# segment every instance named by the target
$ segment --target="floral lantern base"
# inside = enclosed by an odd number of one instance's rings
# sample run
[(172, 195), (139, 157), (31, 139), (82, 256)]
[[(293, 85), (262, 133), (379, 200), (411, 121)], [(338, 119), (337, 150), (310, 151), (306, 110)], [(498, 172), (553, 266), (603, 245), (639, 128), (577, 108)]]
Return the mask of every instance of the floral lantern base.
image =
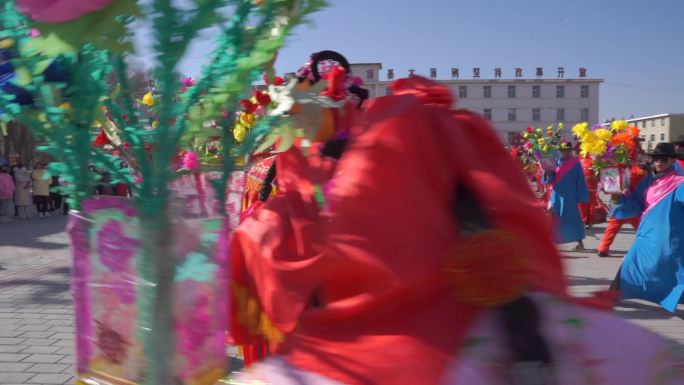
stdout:
[[(74, 256), (73, 285), (76, 313), (77, 370), (80, 383), (95, 384), (139, 384), (144, 382), (150, 358), (147, 354), (150, 329), (155, 327), (150, 321), (150, 295), (157, 283), (144, 280), (140, 271), (151, 256), (146, 256), (139, 216), (129, 200), (116, 197), (100, 197), (84, 202), (82, 212), (73, 212), (70, 217), (69, 232), (72, 239)], [(173, 222), (170, 257), (176, 260), (172, 288), (175, 347), (173, 354), (173, 376), (178, 384), (211, 385), (224, 374), (226, 315), (226, 267), (225, 254), (219, 245), (225, 240), (223, 217), (186, 219), (181, 216)]]
[(540, 153), (538, 157), (538, 160), (542, 169), (545, 171), (554, 171), (557, 166), (558, 159), (560, 155), (557, 151), (548, 151), (550, 152)]
[(623, 167), (608, 167), (600, 169), (599, 173), (599, 179), (604, 192), (608, 194), (620, 194), (629, 189), (630, 185), (630, 169)]

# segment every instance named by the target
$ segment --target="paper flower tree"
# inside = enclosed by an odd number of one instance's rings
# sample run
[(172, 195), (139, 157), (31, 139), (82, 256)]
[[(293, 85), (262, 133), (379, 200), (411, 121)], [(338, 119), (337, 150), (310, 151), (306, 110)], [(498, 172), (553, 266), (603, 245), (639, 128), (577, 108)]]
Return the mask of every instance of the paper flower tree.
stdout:
[[(211, 369), (206, 353), (224, 354), (223, 345), (213, 348), (210, 342), (197, 347), (191, 358), (182, 356), (187, 349), (186, 333), (176, 342), (175, 326), (203, 329), (209, 315), (198, 320), (187, 315), (194, 305), (175, 301), (174, 290), (184, 293), (201, 291), (212, 308), (218, 306), (222, 269), (217, 245), (225, 234), (222, 217), (189, 221), (178, 211), (172, 185), (188, 173), (199, 173), (207, 165), (200, 149), (213, 148), (214, 194), (222, 205), (235, 160), (252, 151), (274, 123), (287, 117), (266, 117), (254, 123), (256, 111), (247, 113), (238, 102), (252, 92), (252, 83), (264, 74), (274, 80), (272, 63), (280, 46), (291, 30), (324, 5), (324, 0), (216, 0), (177, 2), (168, 0), (7, 0), (1, 10), (0, 52), (8, 59), (0, 90), (0, 122), (16, 120), (30, 128), (45, 144), (41, 149), (55, 156), (60, 162), (52, 166), (68, 182), (71, 207), (82, 212), (71, 219), (70, 232), (74, 243), (77, 326), (86, 337), (78, 337), (79, 371), (88, 369), (116, 381), (152, 384), (206, 383), (223, 371)], [(134, 94), (127, 78), (127, 57), (134, 56), (130, 25), (135, 19), (150, 25), (154, 63), (152, 87), (144, 95)], [(216, 47), (198, 78), (180, 80), (175, 72), (188, 47), (199, 32), (213, 26), (216, 33)], [(100, 177), (94, 170), (107, 171), (114, 179), (131, 185), (132, 198), (124, 201), (113, 198), (92, 198)], [(184, 279), (184, 291), (173, 285), (178, 268), (194, 261), (198, 253), (207, 256), (207, 263), (194, 265), (191, 277), (203, 276), (201, 270), (211, 275), (210, 283)], [(214, 235), (212, 243), (188, 238), (189, 230)], [(250, 127), (249, 133), (234, 133), (235, 115), (240, 112), (239, 121)], [(259, 92), (252, 97), (260, 107), (268, 107), (269, 96)], [(211, 324), (218, 331), (211, 336), (223, 335), (217, 320)], [(112, 289), (125, 287), (123, 300)], [(98, 351), (102, 360), (88, 358)], [(198, 178), (198, 189), (208, 187)], [(118, 245), (115, 240), (126, 240), (125, 245)], [(236, 138), (244, 143), (237, 148)]]

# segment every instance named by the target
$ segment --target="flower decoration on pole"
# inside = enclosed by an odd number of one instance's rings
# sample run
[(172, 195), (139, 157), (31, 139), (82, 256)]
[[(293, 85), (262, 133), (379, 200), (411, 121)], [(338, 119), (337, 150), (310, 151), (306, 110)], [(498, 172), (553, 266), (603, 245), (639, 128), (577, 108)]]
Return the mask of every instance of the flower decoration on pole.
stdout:
[(563, 122), (556, 125), (548, 125), (545, 129), (528, 127), (522, 134), (524, 140), (522, 147), (525, 151), (527, 156), (535, 159), (541, 165), (543, 169), (547, 170), (555, 168), (555, 162), (559, 155), (559, 150), (562, 140), (562, 131), (564, 127)]
[(571, 131), (578, 140), (580, 145), (580, 152), (582, 156), (586, 156), (591, 158), (593, 162), (593, 168), (598, 172), (601, 168), (619, 166), (623, 167), (628, 165), (634, 158), (635, 151), (638, 145), (640, 131), (637, 127), (631, 126), (625, 121), (620, 120), (612, 122), (608, 127), (601, 124), (596, 124), (590, 127), (588, 123), (584, 122), (576, 124)]

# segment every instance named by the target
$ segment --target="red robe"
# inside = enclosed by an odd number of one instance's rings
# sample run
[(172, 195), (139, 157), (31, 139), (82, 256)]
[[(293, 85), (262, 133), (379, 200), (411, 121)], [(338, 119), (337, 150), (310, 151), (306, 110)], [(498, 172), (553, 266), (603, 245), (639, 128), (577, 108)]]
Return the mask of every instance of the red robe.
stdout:
[[(320, 202), (319, 185), (309, 164), (295, 148), (277, 158), (278, 181), (281, 193), (256, 209), (233, 233), (231, 252), (233, 278), (232, 333), (238, 343), (265, 334), (273, 351), (295, 366), (347, 384), (432, 384), (439, 380), (457, 352), (472, 321), (481, 313), (475, 297), (465, 298), (461, 289), (486, 290), (485, 297), (493, 300), (510, 295), (525, 287), (568, 298), (561, 259), (552, 240), (551, 223), (538, 205), (521, 170), (510, 159), (491, 126), (479, 116), (465, 111), (450, 111), (451, 96), (447, 88), (426, 79), (415, 77), (394, 83), (394, 95), (371, 100), (356, 129), (363, 132), (354, 138), (338, 165), (325, 202)], [(499, 247), (504, 238), (472, 244), (462, 235), (452, 212), (457, 183), (467, 186), (479, 200), (494, 228), (511, 236), (516, 247)], [(478, 265), (471, 275), (462, 276), (448, 267), (466, 260)], [(525, 262), (521, 271), (513, 265), (522, 258)]]
[(591, 225), (605, 222), (607, 213), (607, 210), (599, 199), (598, 196), (598, 179), (592, 167), (593, 163), (589, 157), (584, 157), (581, 160), (587, 186), (589, 193), (589, 202), (578, 204), (583, 223), (586, 225)]

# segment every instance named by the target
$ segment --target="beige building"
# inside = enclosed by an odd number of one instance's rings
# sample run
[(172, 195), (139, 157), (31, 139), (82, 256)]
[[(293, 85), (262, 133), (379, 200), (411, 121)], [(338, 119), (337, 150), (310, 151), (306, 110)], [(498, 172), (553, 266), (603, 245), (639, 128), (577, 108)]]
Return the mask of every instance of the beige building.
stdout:
[[(518, 140), (519, 133), (528, 127), (543, 127), (561, 122), (565, 123), (566, 127), (564, 134), (565, 138), (572, 138), (570, 128), (576, 123), (584, 121), (595, 122), (599, 121), (599, 87), (603, 80), (587, 78), (585, 68), (577, 74), (567, 72), (567, 76), (552, 73), (547, 77), (536, 75), (524, 78), (522, 69), (516, 69), (516, 72), (498, 70), (491, 79), (486, 78), (483, 72), (480, 79), (480, 70), (470, 78), (466, 79), (452, 72), (451, 78), (444, 79), (439, 77), (436, 69), (431, 69), (430, 74), (421, 74), (416, 71), (416, 75), (428, 76), (450, 88), (456, 99), (456, 108), (463, 108), (480, 114), (492, 123), (504, 143), (513, 144)], [(382, 63), (353, 63), (351, 67), (352, 73), (364, 80), (364, 87), (368, 89), (371, 97), (385, 96), (389, 94), (388, 85), (395, 79), (406, 75), (394, 74), (394, 70), (388, 69), (386, 74), (382, 73)], [(511, 78), (505, 76), (516, 74)]]
[(658, 143), (663, 142), (669, 142), (678, 140), (679, 136), (684, 136), (684, 113), (669, 113), (663, 114), (629, 119), (628, 122), (636, 126), (640, 129), (640, 135), (643, 141), (642, 142), (643, 149), (647, 151), (653, 150)]

